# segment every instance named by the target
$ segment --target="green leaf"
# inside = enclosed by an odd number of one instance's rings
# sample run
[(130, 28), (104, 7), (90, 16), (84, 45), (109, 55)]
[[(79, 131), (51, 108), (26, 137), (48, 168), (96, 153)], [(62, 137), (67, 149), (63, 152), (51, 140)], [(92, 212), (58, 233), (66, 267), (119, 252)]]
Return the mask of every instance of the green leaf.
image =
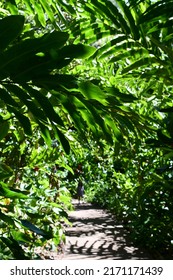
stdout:
[(5, 122), (0, 123), (0, 140), (1, 140), (7, 135), (9, 128), (9, 122), (7, 121), (3, 121)]
[(157, 59), (154, 57), (145, 57), (141, 59), (140, 59), (137, 61), (133, 63), (127, 67), (122, 70), (122, 74), (124, 74), (135, 69), (145, 65), (150, 65), (154, 63), (158, 63)]
[(43, 213), (34, 212), (32, 213), (28, 211), (26, 211), (27, 216), (32, 220), (34, 219), (38, 220), (39, 219), (43, 219), (45, 215), (44, 213)]
[(166, 53), (171, 61), (172, 63), (173, 61), (173, 54), (172, 47), (170, 48), (168, 47), (164, 44), (154, 38), (151, 38), (151, 40), (154, 44), (165, 52), (165, 55)]
[[(98, 133), (98, 131), (96, 125), (95, 120), (92, 114), (91, 113), (82, 101), (82, 98), (78, 99), (80, 98), (73, 97), (71, 101), (75, 104), (76, 108), (76, 111), (77, 109), (84, 120), (85, 120), (88, 126), (91, 130), (92, 132), (95, 136), (97, 139)], [(80, 127), (85, 130), (85, 126), (83, 127), (82, 128), (80, 124)]]
[(94, 0), (92, 0), (92, 4), (94, 4), (93, 10), (95, 10), (95, 9), (99, 11), (99, 14), (103, 14), (103, 16), (109, 20), (110, 20), (118, 27), (120, 27), (120, 25), (118, 21), (114, 15), (109, 9), (110, 7), (106, 5), (106, 4), (105, 0), (103, 3), (100, 3), (100, 1)]
[[(41, 60), (47, 59), (47, 55), (39, 58), (38, 53), (47, 53), (52, 61), (56, 61), (52, 54), (53, 50), (57, 50), (64, 45), (68, 38), (68, 33), (55, 31), (54, 32), (46, 34), (39, 38), (31, 39), (27, 39), (13, 46), (3, 53), (0, 54), (0, 59), (1, 63), (0, 68), (0, 78), (12, 77), (13, 79), (20, 80), (24, 81), (25, 78), (27, 80), (32, 78), (32, 72), (34, 68), (36, 72), (37, 67), (41, 67), (39, 60), (43, 61)], [(49, 62), (46, 69), (46, 64), (42, 68), (44, 72), (49, 70)], [(36, 75), (35, 71), (33, 74)], [(38, 63), (35, 65), (36, 61)], [(48, 61), (46, 60), (45, 64)], [(53, 66), (56, 67), (56, 65)]]
[(0, 185), (0, 196), (2, 196), (8, 198), (12, 198), (25, 199), (29, 199), (29, 196), (28, 196), (21, 191), (17, 190), (10, 190), (7, 186), (7, 185), (1, 182)]
[(0, 211), (0, 219), (6, 223), (7, 224), (14, 227), (15, 225), (14, 220), (12, 218), (5, 214)]
[(28, 93), (18, 86), (13, 84), (7, 85), (5, 85), (6, 89), (10, 92), (12, 92), (26, 105), (29, 110), (33, 115), (34, 116), (39, 120), (41, 120), (46, 123), (47, 121), (47, 119), (43, 111), (34, 103), (32, 99)]
[(1, 51), (7, 48), (10, 43), (14, 41), (20, 34), (23, 28), (24, 24), (24, 17), (20, 15), (14, 16), (16, 15), (12, 15), (4, 18), (0, 20), (0, 51)]
[(76, 15), (76, 11), (71, 4), (71, 3), (66, 2), (62, 0), (57, 1), (62, 5), (65, 10), (72, 15)]
[[(100, 59), (102, 59), (103, 61), (103, 59), (108, 57), (108, 58), (113, 55), (118, 54), (117, 57), (118, 55), (122, 55), (126, 52), (127, 55), (129, 52), (129, 57), (132, 53), (132, 55), (135, 54), (135, 49), (136, 51), (136, 53), (139, 47), (138, 43), (134, 41), (125, 41), (123, 40), (122, 42), (111, 48), (107, 51), (103, 53), (100, 57)], [(129, 51), (128, 52), (124, 51), (126, 50), (129, 49)]]
[(55, 126), (54, 127), (55, 135), (58, 140), (60, 141), (61, 145), (67, 155), (68, 154), (70, 153), (70, 146), (68, 141), (62, 132)]
[(46, 25), (46, 19), (45, 14), (40, 3), (37, 1), (30, 0), (33, 6), (39, 21), (44, 28)]
[(0, 238), (5, 245), (10, 249), (14, 256), (14, 259), (19, 260), (23, 260), (28, 259), (25, 255), (24, 251), (23, 250), (20, 246), (16, 240), (14, 240), (12, 236), (8, 238), (3, 237), (1, 236)]
[[(85, 40), (86, 44), (90, 45), (95, 42), (101, 40), (99, 39), (107, 37), (110, 35), (115, 35), (115, 29), (114, 29), (109, 26), (104, 26), (104, 25), (96, 22), (97, 21), (93, 19), (93, 20), (82, 19), (80, 18), (79, 22), (77, 19), (76, 24), (74, 27), (72, 27), (73, 34), (72, 32), (74, 38), (76, 38), (74, 42), (76, 44), (80, 43), (81, 41)], [(104, 28), (108, 27), (107, 30)]]
[(61, 208), (55, 207), (53, 207), (52, 210), (55, 214), (60, 215), (62, 217), (68, 218), (68, 215), (66, 211)]
[(132, 34), (135, 40), (139, 40), (140, 36), (139, 32), (139, 28), (138, 28), (132, 15), (131, 11), (127, 5), (124, 1), (118, 1), (118, 5), (120, 6), (123, 11), (124, 15), (126, 18), (129, 24), (131, 31)]
[(72, 120), (76, 129), (77, 129), (79, 134), (81, 135), (82, 134), (83, 139), (87, 140), (85, 136), (84, 132), (86, 128), (86, 124), (83, 119), (80, 115), (80, 114), (77, 110), (75, 102), (72, 101), (74, 100), (72, 96), (65, 96), (59, 93), (58, 98), (60, 100), (64, 110), (66, 114), (68, 114)]
[(76, 44), (78, 45), (69, 45), (62, 48), (58, 53), (60, 58), (62, 58), (67, 57), (72, 59), (75, 58), (88, 58), (92, 55), (93, 55), (96, 50), (94, 47), (84, 45), (80, 44)]
[(74, 176), (74, 171), (73, 170), (69, 165), (61, 163), (60, 166), (66, 169), (72, 173)]
[[(142, 48), (134, 48), (132, 47), (129, 51), (125, 51), (120, 53), (121, 54), (115, 55), (114, 55), (116, 52), (116, 50), (114, 50), (113, 54), (114, 56), (110, 59), (109, 63), (120, 61), (121, 61), (127, 58), (132, 57), (135, 59), (139, 59), (139, 58), (148, 56), (149, 52), (146, 49)], [(108, 53), (105, 54), (108, 55)], [(109, 54), (110, 56), (110, 53)]]
[(26, 228), (27, 228), (31, 231), (46, 238), (47, 239), (49, 239), (53, 237), (52, 234), (53, 233), (48, 233), (40, 229), (33, 224), (27, 220), (21, 220), (22, 225)]
[(17, 5), (16, 4), (15, 0), (6, 0), (6, 2), (7, 6), (10, 11), (11, 14), (17, 15), (18, 13)]
[(9, 92), (1, 88), (0, 89), (0, 99), (4, 101), (5, 104), (8, 104), (15, 107), (19, 107), (19, 105), (11, 96)]
[(116, 45), (116, 44), (124, 42), (126, 39), (127, 41), (127, 36), (125, 36), (121, 34), (119, 35), (117, 35), (116, 38), (113, 39), (108, 42), (104, 45), (97, 49), (97, 50), (91, 58), (91, 59), (94, 58), (95, 58), (106, 52), (108, 50)]
[(77, 80), (74, 76), (70, 75), (56, 74), (53, 75), (49, 74), (48, 75), (44, 75), (41, 77), (40, 77), (33, 79), (34, 84), (40, 87), (47, 89), (64, 90), (64, 89), (71, 90), (69, 89), (74, 90), (78, 88), (77, 81)]
[(7, 106), (7, 107), (9, 111), (9, 112), (14, 113), (16, 118), (18, 119), (22, 126), (26, 135), (31, 136), (32, 136), (32, 130), (30, 120), (25, 116), (18, 111), (13, 107), (11, 106)]
[(117, 21), (119, 22), (119, 26), (116, 27), (122, 28), (123, 32), (128, 35), (130, 33), (130, 29), (126, 21), (123, 16), (120, 12), (120, 11), (117, 6), (117, 5), (110, 1), (108, 1), (107, 0), (106, 5), (108, 5), (108, 7), (111, 13), (114, 15), (115, 19), (113, 22), (116, 26), (117, 25)]
[[(113, 141), (112, 136), (109, 129), (108, 128), (104, 120), (104, 113), (102, 117), (102, 115), (100, 110), (99, 109), (99, 102), (97, 105), (97, 109), (91, 103), (84, 99), (80, 97), (78, 97), (81, 102), (83, 103), (93, 116), (96, 124), (100, 127), (102, 134), (103, 138), (107, 140), (110, 144), (113, 144)], [(101, 137), (100, 135), (99, 138)]]
[(116, 98), (122, 102), (125, 103), (130, 103), (136, 101), (137, 99), (134, 95), (130, 94), (125, 94), (121, 92), (120, 91), (119, 89), (114, 87), (109, 87), (111, 88), (106, 88), (107, 92), (111, 94), (114, 98), (114, 99)]
[(162, 143), (169, 145), (171, 145), (171, 147), (173, 143), (173, 139), (164, 134), (161, 130), (158, 130), (157, 133), (159, 140), (163, 142)]
[(43, 95), (40, 91), (38, 91), (31, 87), (27, 85), (24, 85), (26, 86), (22, 86), (29, 92), (31, 96), (33, 96), (41, 106), (45, 114), (50, 120), (52, 122), (54, 122), (63, 127), (65, 127), (64, 126), (63, 122), (59, 116), (55, 111), (52, 105), (47, 97)]
[(48, 2), (44, 0), (40, 0), (40, 2), (42, 6), (43, 7), (45, 12), (48, 16), (52, 23), (53, 22), (55, 21), (55, 17), (53, 11), (53, 10), (49, 3), (46, 3)]
[(31, 13), (29, 14), (34, 14), (34, 10), (32, 5), (31, 0), (24, 0), (26, 7), (27, 12)]
[(135, 125), (134, 125), (132, 120), (129, 118), (120, 114), (116, 114), (115, 117), (116, 119), (119, 123), (121, 127), (125, 127), (124, 126), (128, 128), (130, 132), (131, 130), (134, 134), (135, 136), (136, 134), (136, 129)]
[(94, 99), (98, 101), (104, 105), (107, 105), (107, 102), (105, 98), (106, 97), (106, 93), (103, 92), (99, 87), (88, 81), (89, 82), (83, 82), (79, 85), (79, 89), (84, 96), (88, 99), (91, 100), (89, 99)]
[(49, 129), (46, 125), (42, 124), (38, 119), (36, 120), (38, 124), (41, 131), (42, 136), (45, 141), (49, 147), (50, 146), (51, 146), (52, 141)]
[(172, 17), (173, 2), (171, 1), (158, 1), (160, 2), (159, 5), (157, 0), (155, 4), (149, 5), (148, 9), (141, 15), (138, 21), (138, 24), (143, 24), (141, 23), (147, 22), (158, 21), (158, 17), (162, 16), (162, 20), (164, 20), (165, 17), (167, 19), (171, 17)]
[(0, 162), (0, 179), (3, 179), (11, 177), (13, 173), (13, 171), (9, 166), (2, 162)]
[(124, 140), (121, 132), (116, 125), (112, 118), (108, 115), (106, 116), (105, 117), (105, 122), (109, 125), (110, 129), (111, 130), (112, 130), (118, 142), (119, 140), (122, 144)]
[(24, 233), (14, 230), (13, 231), (12, 229), (11, 234), (14, 240), (16, 240), (18, 242), (30, 243), (32, 240), (29, 236)]

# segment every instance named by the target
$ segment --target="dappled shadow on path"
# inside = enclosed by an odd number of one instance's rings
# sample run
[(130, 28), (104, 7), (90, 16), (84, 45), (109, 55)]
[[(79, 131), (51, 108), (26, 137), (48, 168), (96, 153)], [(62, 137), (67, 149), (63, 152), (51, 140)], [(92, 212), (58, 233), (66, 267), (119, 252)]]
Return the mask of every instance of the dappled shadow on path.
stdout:
[(75, 205), (75, 211), (70, 214), (69, 218), (72, 223), (72, 227), (67, 228), (66, 233), (67, 237), (67, 241), (65, 254), (64, 259), (95, 259), (99, 260), (104, 259), (113, 259), (122, 260), (129, 259), (144, 260), (151, 259), (151, 256), (144, 249), (135, 247), (130, 238), (130, 233), (124, 229), (122, 225), (115, 222), (115, 218), (109, 213), (103, 210), (93, 206), (89, 204), (84, 204), (80, 205)]

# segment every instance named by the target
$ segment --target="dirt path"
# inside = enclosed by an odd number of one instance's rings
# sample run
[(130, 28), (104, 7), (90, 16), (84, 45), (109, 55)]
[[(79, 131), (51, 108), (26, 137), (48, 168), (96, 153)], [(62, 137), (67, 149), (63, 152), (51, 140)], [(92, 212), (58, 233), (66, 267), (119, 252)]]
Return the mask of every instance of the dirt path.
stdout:
[(148, 253), (143, 249), (135, 247), (130, 239), (129, 232), (126, 231), (121, 224), (116, 223), (112, 216), (105, 211), (90, 204), (86, 203), (79, 205), (74, 201), (75, 210), (69, 214), (69, 219), (72, 223), (72, 227), (68, 227), (66, 231), (67, 238), (64, 255), (63, 255), (62, 259), (73, 260), (80, 260), (84, 259), (93, 260), (109, 259), (113, 260), (117, 259), (121, 260), (124, 259), (143, 260), (152, 259), (149, 253)]

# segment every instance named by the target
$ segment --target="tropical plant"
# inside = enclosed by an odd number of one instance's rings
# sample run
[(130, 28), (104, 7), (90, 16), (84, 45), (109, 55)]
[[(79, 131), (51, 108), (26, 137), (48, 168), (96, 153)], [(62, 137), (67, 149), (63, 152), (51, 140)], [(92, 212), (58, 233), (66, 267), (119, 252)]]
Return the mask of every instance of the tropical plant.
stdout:
[[(106, 112), (107, 103), (104, 94), (100, 89), (100, 95), (95, 95), (98, 87), (69, 74), (67, 69), (65, 75), (61, 69), (71, 64), (74, 58), (87, 58), (93, 54), (96, 48), (80, 44), (69, 44), (67, 32), (56, 31), (40, 34), (39, 31), (29, 34), (23, 15), (10, 15), (0, 19), (1, 39), (0, 93), (1, 103), (1, 138), (2, 142), (1, 151), (1, 215), (2, 225), (1, 240), (2, 252), (7, 247), (7, 258), (29, 258), (33, 253), (30, 248), (28, 254), (24, 253), (21, 242), (36, 246), (44, 244), (47, 239), (53, 239), (56, 245), (61, 241), (60, 235), (61, 225), (58, 226), (62, 219), (66, 218), (65, 209), (69, 202), (67, 188), (57, 190), (59, 178), (47, 172), (49, 165), (41, 168), (37, 166), (31, 167), (36, 156), (36, 161), (47, 161), (47, 156), (43, 152), (41, 135), (52, 154), (51, 148), (52, 140), (60, 142), (63, 149), (67, 155), (70, 151), (70, 136), (71, 126), (75, 126), (81, 136), (86, 139), (86, 123), (90, 132), (97, 138), (101, 136), (112, 142), (112, 138), (107, 127), (104, 123), (103, 116), (107, 118), (109, 126), (114, 123)], [(54, 219), (58, 219), (51, 230), (50, 225)], [(23, 7), (21, 3), (18, 2), (21, 12)], [(58, 154), (63, 152), (58, 145)], [(56, 195), (57, 191), (61, 193), (59, 199)], [(36, 173), (36, 179), (32, 171), (33, 167)], [(115, 132), (118, 136), (119, 131), (115, 128)], [(31, 181), (26, 178), (31, 175)], [(65, 199), (65, 204), (62, 209), (62, 204)], [(33, 140), (34, 134), (38, 138)], [(63, 196), (64, 191), (68, 198)], [(54, 200), (50, 201), (53, 194)], [(37, 212), (44, 212), (44, 215)], [(49, 191), (50, 187), (54, 189)], [(42, 239), (37, 237), (41, 235)], [(41, 201), (38, 203), (40, 197)]]
[[(94, 201), (108, 207), (128, 223), (134, 235), (134, 239), (146, 244), (151, 248), (167, 248), (167, 251), (172, 252), (172, 195), (172, 145), (173, 141), (172, 126), (172, 15), (173, 1), (135, 0), (110, 0), (69, 1), (41, 0), (35, 1), (29, 0), (9, 0), (0, 2), (0, 140), (1, 162), (0, 169), (1, 187), (0, 191), (1, 205), (1, 251), (6, 250), (6, 258), (27, 258), (35, 257), (30, 244), (37, 246), (45, 243), (47, 239), (53, 240), (56, 246), (63, 237), (62, 224), (66, 219), (66, 212), (70, 207), (70, 195), (66, 185), (73, 194), (77, 178), (75, 170), (81, 161), (84, 170), (83, 177), (88, 183), (87, 192)], [(26, 243), (31, 253), (24, 253), (23, 248)], [(57, 196), (57, 185), (61, 182), (60, 189)], [(50, 226), (56, 218), (54, 228)]]
[[(90, 58), (90, 62), (96, 61), (89, 68), (76, 67), (76, 71), (83, 71), (88, 73), (88, 68), (96, 79), (97, 83), (107, 88), (114, 93), (114, 101), (116, 97), (119, 102), (137, 113), (141, 121), (133, 114), (129, 117), (121, 111), (121, 115), (117, 114), (117, 104), (112, 105), (116, 111), (114, 118), (121, 128), (125, 141), (125, 147), (115, 142), (115, 151), (119, 153), (111, 156), (110, 162), (113, 156), (116, 164), (116, 169), (107, 174), (111, 177), (112, 182), (105, 178), (104, 171), (102, 177), (92, 181), (92, 193), (88, 190), (93, 200), (113, 209), (118, 214), (133, 224), (133, 231), (135, 238), (146, 246), (159, 249), (163, 256), (169, 252), (172, 256), (172, 206), (172, 139), (172, 65), (172, 21), (171, 12), (173, 1), (91, 1), (74, 2), (77, 8), (77, 16), (71, 27), (73, 32), (71, 36), (76, 42), (86, 42), (96, 46), (97, 50)], [(94, 170), (99, 174), (97, 165)], [(113, 165), (110, 163), (107, 171)], [(129, 127), (126, 131), (124, 126)]]

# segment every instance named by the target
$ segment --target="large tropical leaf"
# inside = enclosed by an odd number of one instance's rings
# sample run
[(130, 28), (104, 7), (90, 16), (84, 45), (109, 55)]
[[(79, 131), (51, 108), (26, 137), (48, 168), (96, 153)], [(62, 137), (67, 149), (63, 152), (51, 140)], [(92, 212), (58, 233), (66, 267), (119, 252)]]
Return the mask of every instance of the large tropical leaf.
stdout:
[(1, 63), (0, 68), (0, 75), (1, 79), (9, 77), (17, 81), (27, 81), (33, 78), (46, 73), (50, 71), (49, 68), (50, 66), (51, 70), (57, 66), (54, 61), (57, 59), (56, 51), (64, 45), (68, 38), (68, 34), (63, 32), (58, 32), (54, 32), (49, 34), (46, 34), (40, 38), (30, 39), (25, 40), (13, 46), (6, 51), (0, 54)]
[[(11, 42), (12, 42), (20, 35), (24, 25), (24, 16), (20, 16), (20, 15), (18, 16), (9, 16), (4, 18), (0, 20), (0, 51), (2, 51), (8, 47)], [(8, 37), (7, 35), (8, 33)]]

